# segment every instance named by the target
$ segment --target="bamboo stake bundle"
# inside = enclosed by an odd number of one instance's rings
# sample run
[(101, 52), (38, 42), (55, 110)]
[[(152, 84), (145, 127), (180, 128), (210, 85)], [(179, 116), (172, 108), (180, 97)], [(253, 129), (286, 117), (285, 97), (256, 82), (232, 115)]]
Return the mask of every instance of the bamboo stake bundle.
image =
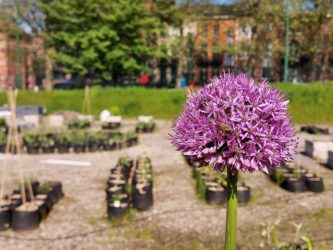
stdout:
[(82, 114), (86, 115), (90, 115), (91, 113), (91, 103), (90, 96), (89, 85), (87, 84), (85, 85), (84, 98), (82, 108)]
[[(16, 105), (17, 91), (14, 91), (14, 87), (10, 87), (7, 93), (7, 97), (10, 108), (11, 114), (11, 118), (10, 127), (8, 132), (6, 149), (5, 154), (6, 155), (5, 160), (4, 167), (2, 170), (1, 180), (0, 201), (0, 205), (3, 201), (4, 187), (4, 178), (6, 170), (8, 163), (8, 157), (12, 151), (13, 154), (16, 150), (18, 157), (19, 175), (21, 194), (23, 206), (26, 206), (27, 200), (25, 190), (24, 173), (23, 169), (21, 156), (23, 152), (22, 151), (22, 147), (19, 133), (17, 124), (16, 109)], [(27, 177), (27, 185), (30, 198), (33, 203), (34, 197), (30, 180)]]

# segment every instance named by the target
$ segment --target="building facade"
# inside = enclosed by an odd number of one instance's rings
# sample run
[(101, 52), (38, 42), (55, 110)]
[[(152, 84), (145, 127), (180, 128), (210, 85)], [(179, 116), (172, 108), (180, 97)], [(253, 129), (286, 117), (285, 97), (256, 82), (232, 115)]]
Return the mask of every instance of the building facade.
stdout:
[(17, 50), (15, 37), (13, 37), (6, 33), (0, 31), (0, 89), (5, 90), (9, 84), (17, 84), (18, 80), (17, 81), (18, 71), (19, 70), (21, 74), (21, 87), (24, 89), (32, 89), (35, 85), (36, 79), (34, 75), (31, 47), (32, 47), (29, 41), (21, 40), (19, 44), (20, 54), (20, 67), (18, 70), (17, 56), (16, 54)]

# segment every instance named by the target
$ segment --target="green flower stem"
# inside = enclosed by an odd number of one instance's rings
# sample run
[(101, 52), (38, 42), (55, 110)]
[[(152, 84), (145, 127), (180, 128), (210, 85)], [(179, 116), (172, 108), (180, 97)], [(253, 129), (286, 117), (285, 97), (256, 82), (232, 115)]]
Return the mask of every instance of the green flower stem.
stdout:
[(225, 250), (235, 250), (236, 248), (236, 243), (237, 221), (237, 187), (238, 173), (235, 173), (234, 176), (228, 166), (227, 171), (227, 216), (226, 223), (225, 244)]

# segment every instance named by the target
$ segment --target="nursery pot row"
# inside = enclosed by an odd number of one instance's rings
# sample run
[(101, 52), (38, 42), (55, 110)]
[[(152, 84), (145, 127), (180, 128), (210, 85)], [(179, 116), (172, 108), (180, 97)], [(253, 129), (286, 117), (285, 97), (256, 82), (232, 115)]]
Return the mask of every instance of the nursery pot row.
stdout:
[(30, 197), (29, 201), (23, 204), (21, 195), (14, 192), (9, 199), (6, 199), (0, 210), (0, 230), (4, 230), (11, 227), (12, 229), (17, 231), (26, 230), (37, 228), (41, 220), (45, 218), (59, 199), (63, 196), (62, 186), (60, 182), (49, 182), (48, 185), (49, 185), (47, 190), (39, 191), (35, 194), (34, 201)]

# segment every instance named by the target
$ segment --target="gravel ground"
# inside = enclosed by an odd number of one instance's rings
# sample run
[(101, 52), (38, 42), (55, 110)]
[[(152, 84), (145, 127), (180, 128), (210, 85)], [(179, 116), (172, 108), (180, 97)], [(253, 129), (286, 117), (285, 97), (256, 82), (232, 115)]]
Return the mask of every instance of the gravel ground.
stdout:
[[(150, 249), (219, 249), (223, 245), (226, 207), (210, 206), (199, 200), (196, 196), (190, 168), (186, 164), (180, 154), (173, 149), (168, 140), (170, 129), (170, 122), (158, 121), (156, 133), (140, 135), (139, 145), (118, 151), (80, 154), (27, 156), (22, 158), (26, 175), (38, 178), (39, 181), (54, 180), (62, 180), (65, 196), (54, 208), (46, 220), (42, 222), (38, 229), (26, 232), (14, 232), (10, 230), (0, 233), (0, 249), (12, 250), (29, 249)], [(276, 186), (264, 175), (260, 173), (242, 175), (246, 182), (252, 189), (252, 197), (249, 204), (240, 206), (238, 212), (238, 249), (259, 249), (261, 229), (260, 224), (280, 221), (280, 236), (282, 241), (294, 238), (294, 229), (290, 222), (303, 223), (302, 234), (307, 235), (315, 241), (316, 249), (333, 249), (332, 233), (333, 221), (333, 171), (318, 165), (311, 159), (299, 153), (295, 161), (324, 177), (326, 191), (318, 195), (308, 192), (300, 194), (289, 193)], [(152, 159), (154, 175), (154, 205), (149, 211), (134, 213), (124, 221), (110, 222), (106, 219), (105, 184), (109, 171), (116, 163), (120, 156), (126, 154), (135, 158), (144, 152)], [(91, 162), (91, 166), (73, 166), (51, 165), (40, 162), (49, 159), (65, 159)], [(17, 179), (18, 159), (12, 159), (6, 178), (6, 185), (9, 189)], [(122, 129), (127, 130), (135, 127), (135, 121), (126, 121)], [(301, 142), (309, 136), (300, 133)], [(1, 168), (5, 164), (1, 161)]]

